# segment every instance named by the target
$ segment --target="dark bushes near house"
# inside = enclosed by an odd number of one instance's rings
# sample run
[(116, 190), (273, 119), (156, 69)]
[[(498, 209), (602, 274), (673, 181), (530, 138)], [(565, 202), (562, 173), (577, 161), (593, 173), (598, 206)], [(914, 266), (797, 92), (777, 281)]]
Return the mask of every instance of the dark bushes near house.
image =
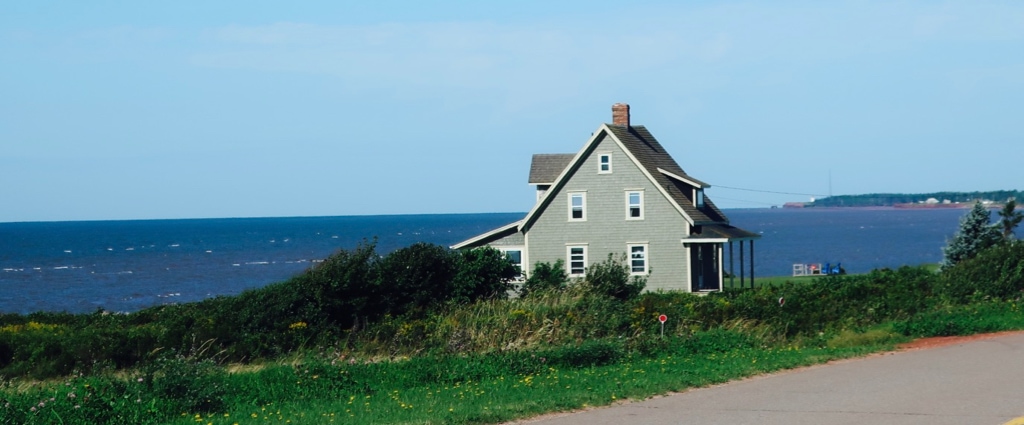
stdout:
[(618, 260), (610, 253), (605, 261), (590, 265), (586, 270), (585, 280), (590, 289), (596, 293), (625, 301), (633, 299), (640, 295), (646, 285), (646, 277), (631, 274), (625, 253)]
[(613, 254), (609, 254), (606, 260), (591, 265), (586, 268), (586, 274), (582, 279), (570, 280), (566, 273), (563, 261), (559, 259), (554, 264), (541, 262), (536, 263), (533, 270), (519, 290), (519, 296), (527, 296), (548, 291), (562, 291), (571, 288), (594, 294), (606, 296), (622, 301), (634, 300), (641, 293), (646, 285), (647, 281), (646, 276), (632, 275), (624, 253), (618, 260)]
[(0, 376), (30, 376), (38, 378), (109, 369), (119, 369), (156, 361), (162, 351), (190, 353), (203, 346), (207, 357), (199, 356), (195, 360), (244, 361), (279, 356), (302, 347), (334, 345), (350, 331), (356, 331), (385, 316), (415, 318), (437, 312), (449, 305), (505, 297), (518, 271), (501, 252), (488, 247), (458, 252), (434, 245), (419, 243), (383, 256), (377, 255), (374, 242), (365, 242), (351, 251), (343, 250), (287, 281), (244, 292), (236, 296), (222, 296), (194, 303), (149, 308), (132, 314), (110, 314), (103, 312), (79, 315), (44, 313), (0, 316)]
[(554, 263), (539, 262), (535, 264), (533, 270), (528, 275), (526, 280), (520, 288), (519, 295), (523, 297), (547, 291), (559, 291), (565, 289), (568, 282), (568, 276), (566, 273), (563, 260), (559, 259)]

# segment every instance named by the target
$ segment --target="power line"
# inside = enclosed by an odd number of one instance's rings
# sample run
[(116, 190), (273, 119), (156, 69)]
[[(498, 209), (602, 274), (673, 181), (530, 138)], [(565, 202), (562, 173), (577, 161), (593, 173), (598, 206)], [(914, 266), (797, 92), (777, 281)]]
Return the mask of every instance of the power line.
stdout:
[(789, 195), (808, 196), (819, 197), (825, 197), (828, 195), (817, 194), (799, 193), (789, 192), (773, 191), (753, 189), (742, 188), (719, 185), (711, 186), (715, 188), (720, 188), (753, 192), (764, 193), (780, 194)]
[(728, 197), (715, 196), (714, 198), (717, 200), (726, 200), (730, 201), (746, 203), (750, 204), (765, 205), (774, 206), (777, 204), (772, 203), (756, 201), (745, 200), (741, 199), (727, 198)]

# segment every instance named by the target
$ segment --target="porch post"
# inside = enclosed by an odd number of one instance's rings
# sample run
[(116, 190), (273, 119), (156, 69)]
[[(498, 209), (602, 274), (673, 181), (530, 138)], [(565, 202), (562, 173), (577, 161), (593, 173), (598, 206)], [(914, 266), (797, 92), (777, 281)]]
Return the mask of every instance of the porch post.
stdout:
[(754, 270), (754, 241), (752, 238), (750, 241), (750, 273), (751, 287), (753, 290), (754, 286), (755, 273)]
[(730, 288), (734, 288), (735, 275), (734, 266), (733, 243), (730, 239), (729, 244), (729, 254), (730, 260), (729, 264), (730, 284)]
[(743, 249), (744, 245), (742, 241), (739, 245), (740, 269), (740, 284), (741, 288), (745, 287), (744, 270), (744, 256)]

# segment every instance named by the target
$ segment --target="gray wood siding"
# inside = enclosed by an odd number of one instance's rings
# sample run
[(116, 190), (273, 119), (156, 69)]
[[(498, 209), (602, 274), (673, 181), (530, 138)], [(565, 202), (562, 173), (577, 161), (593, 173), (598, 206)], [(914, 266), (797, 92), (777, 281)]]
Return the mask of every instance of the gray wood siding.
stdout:
[(522, 233), (517, 232), (511, 235), (492, 241), (487, 244), (488, 245), (496, 247), (501, 246), (525, 246), (525, 239)]
[[(529, 254), (530, 267), (537, 262), (553, 262), (560, 259), (568, 263), (566, 244), (588, 244), (587, 261), (592, 264), (605, 260), (610, 252), (617, 258), (626, 252), (628, 243), (648, 243), (648, 265), (650, 272), (647, 290), (663, 289), (688, 291), (689, 253), (680, 240), (689, 233), (689, 225), (657, 188), (627, 156), (611, 138), (605, 135), (586, 155), (580, 165), (527, 232), (527, 247)], [(568, 220), (568, 192), (586, 191), (586, 222), (572, 222)], [(644, 220), (626, 220), (626, 190), (643, 190)], [(612, 153), (612, 174), (598, 174), (598, 154), (607, 152)]]

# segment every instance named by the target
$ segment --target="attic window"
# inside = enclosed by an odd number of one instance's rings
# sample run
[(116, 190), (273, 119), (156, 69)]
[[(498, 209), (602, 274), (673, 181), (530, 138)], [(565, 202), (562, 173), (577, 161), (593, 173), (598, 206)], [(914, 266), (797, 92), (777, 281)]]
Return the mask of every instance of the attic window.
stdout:
[(599, 155), (599, 165), (598, 174), (610, 174), (612, 171), (611, 153), (604, 153)]
[(695, 204), (697, 208), (702, 208), (705, 206), (704, 193), (703, 189), (696, 189), (696, 191)]

